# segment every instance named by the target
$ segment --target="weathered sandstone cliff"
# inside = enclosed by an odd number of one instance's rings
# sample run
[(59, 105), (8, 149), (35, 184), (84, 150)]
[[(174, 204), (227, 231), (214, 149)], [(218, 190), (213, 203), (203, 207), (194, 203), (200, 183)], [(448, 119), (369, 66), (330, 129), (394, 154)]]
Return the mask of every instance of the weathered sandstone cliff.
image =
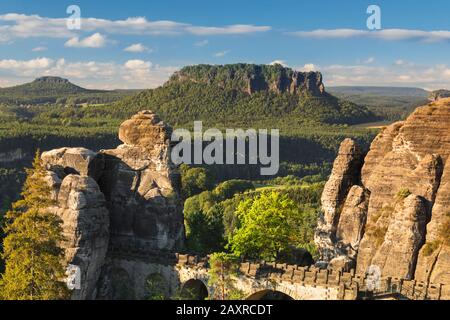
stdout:
[[(342, 143), (341, 150), (350, 150), (349, 154), (343, 155), (341, 151), (336, 160), (330, 180), (326, 184), (322, 199), (324, 217), (319, 226), (316, 238), (323, 259), (332, 263), (344, 259), (354, 259), (358, 273), (366, 273), (370, 265), (375, 265), (380, 268), (382, 275), (438, 283), (450, 284), (450, 252), (449, 247), (450, 227), (450, 160), (450, 99), (443, 99), (419, 108), (405, 121), (393, 124), (386, 128), (377, 136), (364, 160), (360, 171), (354, 161), (362, 157), (357, 147), (348, 148), (355, 143), (347, 140)], [(320, 241), (328, 237), (329, 242)]]
[(231, 88), (251, 94), (261, 91), (268, 91), (276, 93), (288, 92), (292, 94), (308, 93), (317, 96), (321, 96), (325, 94), (325, 87), (323, 83), (323, 78), (321, 72), (300, 72), (278, 65), (264, 65), (242, 64), (222, 66), (199, 65), (201, 66), (186, 67), (175, 73), (170, 79), (168, 83), (188, 81), (209, 85), (213, 84), (225, 88)]

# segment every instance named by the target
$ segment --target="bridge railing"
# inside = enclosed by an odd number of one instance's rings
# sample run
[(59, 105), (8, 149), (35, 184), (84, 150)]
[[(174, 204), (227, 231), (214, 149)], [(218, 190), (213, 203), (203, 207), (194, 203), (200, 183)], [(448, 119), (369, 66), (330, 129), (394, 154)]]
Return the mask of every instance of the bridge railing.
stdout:
[[(265, 278), (280, 281), (288, 281), (305, 285), (329, 287), (339, 287), (341, 298), (356, 298), (357, 293), (367, 291), (365, 275), (355, 274), (355, 269), (345, 273), (342, 269), (320, 269), (313, 266), (306, 266), (290, 265), (285, 263), (244, 261), (240, 265), (240, 272), (244, 275), (256, 278)], [(438, 300), (442, 298), (442, 289), (443, 285), (389, 277), (383, 277), (380, 281), (380, 285), (374, 293), (376, 294), (397, 293), (409, 299), (429, 299)], [(177, 254), (177, 263), (184, 266), (208, 268), (208, 258), (191, 255)]]

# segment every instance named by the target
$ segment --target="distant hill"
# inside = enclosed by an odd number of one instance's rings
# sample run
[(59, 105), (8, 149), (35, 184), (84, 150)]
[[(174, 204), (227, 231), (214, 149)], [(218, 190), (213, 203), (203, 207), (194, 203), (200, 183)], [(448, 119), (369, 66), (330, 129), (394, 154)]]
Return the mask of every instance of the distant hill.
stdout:
[(71, 103), (82, 103), (86, 102), (95, 103), (101, 103), (115, 101), (136, 92), (132, 90), (119, 90), (115, 91), (93, 90), (83, 88), (72, 83), (68, 80), (63, 78), (47, 76), (38, 78), (29, 83), (0, 89), (0, 103), (17, 105), (24, 104), (34, 104)]
[(429, 92), (420, 88), (396, 87), (382, 87), (360, 86), (342, 86), (340, 87), (332, 87), (328, 88), (329, 92), (342, 99), (347, 100), (360, 105), (366, 106), (379, 117), (385, 120), (394, 121), (405, 119), (416, 107), (426, 104)]
[(71, 83), (69, 80), (58, 77), (53, 77), (48, 76), (44, 77), (40, 77), (29, 83), (24, 84), (11, 87), (7, 88), (0, 89), (0, 94), (5, 95), (11, 94), (24, 95), (45, 96), (71, 94), (83, 93), (92, 92), (102, 92), (99, 90), (88, 90)]
[(332, 124), (351, 124), (371, 121), (377, 118), (368, 109), (347, 101), (340, 100), (325, 91), (325, 87), (322, 81), (322, 74), (318, 72), (298, 72), (280, 65), (231, 64), (233, 65), (200, 65), (186, 67), (175, 73), (166, 84), (159, 88), (142, 91), (138, 94), (120, 101), (118, 110), (124, 112), (127, 116), (143, 109), (151, 109), (171, 124), (177, 124), (188, 123), (194, 120), (203, 120), (212, 124), (245, 122), (250, 124), (259, 121), (274, 121), (278, 122), (284, 119), (295, 119), (300, 122), (306, 122), (311, 121)]
[(360, 94), (375, 95), (389, 97), (387, 96), (394, 97), (402, 96), (415, 97), (426, 98), (430, 92), (420, 88), (410, 87), (388, 87), (366, 86), (337, 86), (335, 87), (329, 87), (328, 91), (332, 93), (347, 94), (351, 95)]

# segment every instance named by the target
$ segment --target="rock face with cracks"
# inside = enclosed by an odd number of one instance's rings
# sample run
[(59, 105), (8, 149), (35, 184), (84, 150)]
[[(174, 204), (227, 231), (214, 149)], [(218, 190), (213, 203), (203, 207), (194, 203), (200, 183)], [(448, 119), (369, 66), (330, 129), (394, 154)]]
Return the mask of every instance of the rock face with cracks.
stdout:
[(450, 294), (450, 213), (449, 209), (450, 197), (450, 99), (442, 99), (419, 108), (404, 121), (395, 123), (382, 130), (375, 139), (359, 168), (356, 159), (364, 158), (354, 143), (347, 140), (343, 142), (330, 178), (325, 187), (322, 198), (323, 218), (320, 222), (316, 234), (316, 241), (323, 260), (335, 265), (352, 260), (356, 265), (356, 271), (361, 274), (366, 273), (371, 266), (378, 266), (383, 276), (388, 276), (444, 284), (443, 295)]

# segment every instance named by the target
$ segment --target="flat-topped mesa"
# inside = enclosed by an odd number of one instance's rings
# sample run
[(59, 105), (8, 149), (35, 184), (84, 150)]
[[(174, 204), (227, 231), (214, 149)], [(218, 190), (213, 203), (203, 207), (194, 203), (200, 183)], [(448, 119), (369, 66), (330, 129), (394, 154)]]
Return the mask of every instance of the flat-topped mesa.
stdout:
[(137, 254), (152, 251), (175, 251), (183, 249), (184, 233), (182, 207), (179, 192), (180, 181), (177, 169), (170, 161), (170, 139), (171, 129), (150, 111), (142, 111), (120, 125), (119, 137), (125, 143), (112, 150), (103, 150), (98, 153), (82, 148), (63, 148), (42, 153), (43, 164), (48, 171), (47, 180), (53, 189), (52, 195), (58, 203), (51, 209), (63, 219), (63, 228), (67, 241), (63, 244), (66, 252), (66, 263), (79, 267), (81, 275), (81, 289), (73, 291), (72, 299), (93, 299), (97, 297), (99, 278), (106, 279), (111, 278), (109, 264), (114, 263), (115, 248), (125, 248), (125, 255), (129, 250)]
[(237, 64), (220, 66), (212, 65), (202, 65), (186, 67), (175, 73), (170, 79), (168, 83), (174, 82), (191, 81), (197, 83), (204, 83), (210, 85), (216, 85), (223, 88), (238, 90), (250, 94), (262, 91), (268, 91), (276, 93), (282, 93), (287, 92), (293, 94), (298, 94), (307, 93), (316, 96), (326, 95), (321, 72), (299, 72), (283, 66), (279, 64), (271, 65)]
[[(382, 130), (372, 143), (360, 172), (354, 172), (353, 178), (356, 182), (361, 175), (361, 184), (356, 183), (345, 197), (338, 196), (341, 184), (332, 181), (342, 181), (343, 174), (336, 175), (340, 170), (340, 161), (337, 162), (327, 185), (336, 184), (335, 190), (326, 187), (323, 196), (323, 210), (331, 212), (330, 217), (338, 217), (336, 237), (333, 248), (341, 248), (347, 244), (357, 251), (357, 273), (366, 273), (369, 267), (375, 265), (379, 267), (383, 275), (445, 284), (450, 297), (450, 279), (448, 271), (450, 267), (450, 220), (448, 208), (450, 201), (450, 173), (450, 99), (441, 99), (415, 110), (407, 120), (393, 124)], [(352, 252), (335, 250), (334, 252), (351, 256)], [(331, 226), (336, 226), (335, 220), (329, 219)], [(348, 221), (355, 219), (354, 226)]]

